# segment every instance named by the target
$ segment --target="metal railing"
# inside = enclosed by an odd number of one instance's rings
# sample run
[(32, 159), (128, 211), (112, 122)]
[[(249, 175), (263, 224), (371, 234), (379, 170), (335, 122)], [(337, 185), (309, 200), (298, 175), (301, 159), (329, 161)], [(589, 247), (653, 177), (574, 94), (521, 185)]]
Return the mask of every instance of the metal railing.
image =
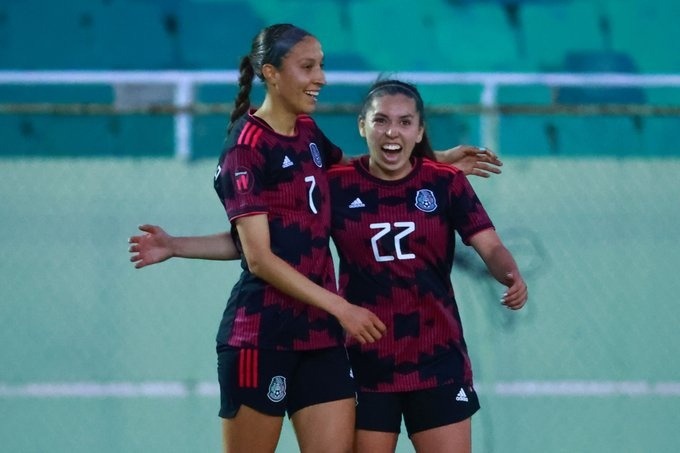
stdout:
[[(680, 106), (618, 105), (498, 105), (498, 88), (513, 86), (542, 86), (550, 88), (578, 87), (634, 87), (647, 88), (680, 87), (680, 74), (654, 74), (594, 73), (583, 74), (567, 73), (490, 73), (474, 72), (462, 73), (440, 72), (398, 72), (393, 76), (420, 85), (475, 85), (481, 88), (479, 103), (473, 106), (446, 107), (449, 112), (475, 113), (480, 115), (480, 143), (492, 149), (498, 149), (500, 114), (545, 114), (564, 113), (593, 114), (631, 114), (680, 115)], [(228, 111), (232, 107), (219, 104), (198, 104), (195, 98), (196, 87), (203, 85), (237, 85), (238, 72), (233, 70), (215, 71), (0, 71), (0, 85), (106, 85), (114, 87), (127, 84), (172, 87), (171, 101), (167, 104), (127, 110), (112, 105), (90, 104), (62, 104), (57, 106), (41, 104), (0, 104), (0, 114), (33, 112), (37, 111), (72, 114), (137, 113), (153, 113), (172, 114), (174, 118), (174, 130), (175, 156), (181, 159), (189, 159), (192, 153), (191, 146), (192, 120), (193, 115)], [(380, 72), (364, 71), (328, 71), (325, 76), (330, 86), (344, 85), (368, 86), (380, 76)]]

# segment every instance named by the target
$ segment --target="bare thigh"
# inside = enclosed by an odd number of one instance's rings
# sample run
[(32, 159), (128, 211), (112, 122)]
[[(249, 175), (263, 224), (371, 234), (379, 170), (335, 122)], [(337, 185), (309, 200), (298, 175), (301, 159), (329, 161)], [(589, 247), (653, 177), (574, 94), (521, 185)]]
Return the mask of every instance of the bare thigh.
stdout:
[(243, 404), (239, 409), (235, 417), (230, 419), (222, 419), (223, 447), (225, 453), (273, 453), (278, 443), (282, 427), (283, 417), (273, 416), (261, 413)]
[(299, 444), (301, 453), (350, 453), (352, 449), (355, 419), (355, 398), (351, 398), (317, 404), (306, 407), (294, 413), (291, 418)]
[(357, 430), (355, 434), (355, 448), (354, 453), (392, 453), (395, 451), (398, 439), (398, 433), (393, 433), (365, 430)]
[(459, 422), (419, 432), (411, 436), (411, 440), (417, 452), (422, 453), (471, 453), (471, 418)]

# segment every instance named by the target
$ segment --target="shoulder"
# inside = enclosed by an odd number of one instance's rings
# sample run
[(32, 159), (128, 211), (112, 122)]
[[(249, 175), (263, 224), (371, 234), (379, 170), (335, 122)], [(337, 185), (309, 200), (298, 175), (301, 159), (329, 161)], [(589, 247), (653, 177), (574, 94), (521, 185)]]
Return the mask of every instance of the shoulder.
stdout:
[(306, 114), (302, 114), (297, 117), (297, 122), (304, 125), (308, 127), (314, 127), (318, 128), (317, 124), (312, 117)]
[(225, 148), (227, 149), (237, 147), (245, 147), (256, 148), (266, 130), (264, 126), (258, 122), (250, 115), (244, 115), (235, 122), (225, 142)]
[(347, 162), (340, 162), (332, 165), (328, 170), (328, 177), (339, 177), (344, 174), (355, 172), (355, 161), (354, 160)]
[(436, 161), (424, 158), (422, 160), (422, 166), (424, 171), (431, 172), (443, 175), (448, 175), (452, 177), (464, 176), (464, 172), (458, 168), (450, 164), (445, 163), (441, 163)]
[(313, 118), (308, 115), (302, 114), (297, 117), (296, 122), (296, 128), (300, 131), (307, 131), (307, 133), (317, 134), (321, 132), (321, 130)]
[(461, 193), (467, 191), (471, 186), (467, 177), (462, 170), (450, 164), (437, 162), (427, 159), (423, 159), (421, 170), (419, 174), (420, 181), (427, 181), (440, 187), (445, 188), (452, 193)]

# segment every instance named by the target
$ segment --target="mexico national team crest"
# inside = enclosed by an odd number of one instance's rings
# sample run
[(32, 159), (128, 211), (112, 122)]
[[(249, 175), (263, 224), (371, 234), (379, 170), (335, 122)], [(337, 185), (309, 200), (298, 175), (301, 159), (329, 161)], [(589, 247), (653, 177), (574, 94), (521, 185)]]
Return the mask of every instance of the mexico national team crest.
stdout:
[(309, 148), (314, 162), (318, 167), (322, 167), (323, 164), (320, 152), (316, 144), (312, 142), (312, 143), (309, 144)]
[(281, 376), (274, 376), (271, 381), (269, 386), (269, 390), (267, 395), (270, 400), (276, 403), (282, 401), (286, 395), (286, 381), (285, 377)]
[(433, 212), (437, 207), (436, 199), (432, 191), (428, 189), (419, 189), (416, 195), (415, 206), (420, 210), (424, 212)]

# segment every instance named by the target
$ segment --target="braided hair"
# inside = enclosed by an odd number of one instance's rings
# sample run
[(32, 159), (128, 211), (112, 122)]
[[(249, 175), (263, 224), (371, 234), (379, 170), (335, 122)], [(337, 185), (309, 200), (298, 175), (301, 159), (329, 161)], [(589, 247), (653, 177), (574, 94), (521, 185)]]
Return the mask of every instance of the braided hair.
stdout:
[(264, 81), (262, 69), (265, 64), (270, 64), (279, 69), (284, 58), (293, 47), (304, 38), (312, 35), (308, 32), (291, 24), (274, 24), (263, 29), (253, 38), (250, 54), (242, 57), (239, 67), (239, 76), (238, 81), (239, 89), (234, 102), (234, 108), (231, 113), (228, 131), (231, 131), (235, 121), (246, 113), (250, 107), (250, 95), (255, 75), (262, 81)]

